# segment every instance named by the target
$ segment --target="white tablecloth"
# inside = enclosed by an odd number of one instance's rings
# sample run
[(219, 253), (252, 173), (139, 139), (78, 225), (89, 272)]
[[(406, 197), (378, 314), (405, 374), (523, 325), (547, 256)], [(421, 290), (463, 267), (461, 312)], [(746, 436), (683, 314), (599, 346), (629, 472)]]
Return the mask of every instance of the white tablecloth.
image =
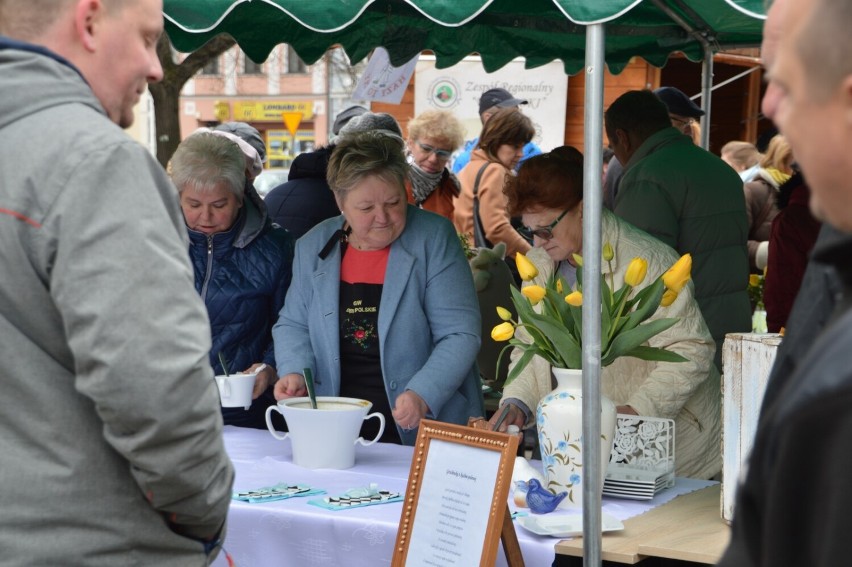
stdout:
[[(224, 546), (239, 567), (304, 567), (317, 566), (378, 567), (390, 564), (403, 503), (394, 503), (333, 512), (306, 503), (309, 499), (339, 495), (350, 489), (378, 483), (380, 489), (405, 493), (413, 448), (389, 444), (378, 444), (368, 447), (356, 446), (356, 467), (346, 470), (310, 470), (292, 464), (290, 440), (276, 441), (268, 432), (227, 426), (224, 433), (225, 446), (236, 468), (235, 490), (241, 491), (273, 485), (281, 482), (307, 484), (327, 491), (325, 495), (254, 504), (232, 500), (228, 520), (228, 531)], [(661, 493), (651, 501), (640, 502), (604, 498), (603, 512), (622, 520), (640, 514), (675, 497), (713, 484), (705, 481), (677, 479), (676, 486)], [(518, 526), (517, 531), (526, 566), (550, 566), (554, 560), (556, 539), (538, 536)], [(213, 565), (219, 567), (228, 566), (221, 553)], [(497, 566), (507, 566), (506, 561), (500, 548)]]

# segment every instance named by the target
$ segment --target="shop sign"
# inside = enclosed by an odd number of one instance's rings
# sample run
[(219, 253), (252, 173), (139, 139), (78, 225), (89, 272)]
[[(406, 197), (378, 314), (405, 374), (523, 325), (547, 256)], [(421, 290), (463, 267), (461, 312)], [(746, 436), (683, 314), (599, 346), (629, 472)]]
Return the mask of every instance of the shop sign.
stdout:
[(230, 104), (225, 101), (217, 101), (214, 105), (214, 114), (217, 120), (221, 122), (227, 122), (230, 118)]
[(276, 101), (238, 101), (233, 103), (233, 119), (237, 121), (250, 122), (274, 122), (281, 123), (282, 117), (282, 113), (288, 112), (289, 113), (297, 112), (302, 114), (304, 120), (309, 120), (313, 118), (313, 105), (312, 101), (289, 101), (280, 100)]
[(523, 113), (530, 117), (536, 129), (534, 140), (545, 152), (564, 144), (564, 137), (568, 80), (560, 60), (526, 70), (524, 59), (515, 59), (493, 73), (485, 73), (480, 58), (473, 56), (468, 57), (449, 68), (436, 69), (434, 56), (423, 55), (417, 63), (415, 73), (415, 115), (430, 109), (448, 110), (461, 120), (466, 130), (466, 140), (479, 136), (482, 126), (478, 110), (479, 97), (486, 91), (493, 88), (504, 88), (515, 96), (529, 103), (520, 107)]

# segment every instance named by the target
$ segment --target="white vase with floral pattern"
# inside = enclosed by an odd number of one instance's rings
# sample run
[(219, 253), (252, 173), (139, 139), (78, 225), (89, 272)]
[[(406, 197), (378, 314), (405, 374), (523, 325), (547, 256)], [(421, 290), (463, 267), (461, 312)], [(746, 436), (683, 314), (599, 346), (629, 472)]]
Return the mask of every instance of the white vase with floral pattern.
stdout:
[[(552, 368), (558, 386), (540, 401), (537, 408), (536, 420), (547, 489), (556, 494), (564, 491), (569, 494), (560, 504), (559, 508), (582, 508), (582, 474), (584, 441), (582, 435), (582, 371), (577, 369)], [(601, 488), (606, 473), (616, 429), (616, 405), (608, 398), (601, 395)]]

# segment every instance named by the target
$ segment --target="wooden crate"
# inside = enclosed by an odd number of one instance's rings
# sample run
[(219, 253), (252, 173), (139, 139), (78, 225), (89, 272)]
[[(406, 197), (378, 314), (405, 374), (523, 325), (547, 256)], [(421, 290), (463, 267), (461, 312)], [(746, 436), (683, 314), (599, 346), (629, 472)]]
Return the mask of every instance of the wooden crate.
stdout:
[(725, 521), (730, 522), (733, 516), (736, 488), (739, 481), (742, 468), (748, 457), (754, 440), (762, 400), (769, 374), (773, 364), (777, 349), (781, 342), (781, 336), (776, 334), (731, 333), (727, 335), (723, 345), (722, 408), (722, 420), (723, 480), (721, 488), (721, 515)]

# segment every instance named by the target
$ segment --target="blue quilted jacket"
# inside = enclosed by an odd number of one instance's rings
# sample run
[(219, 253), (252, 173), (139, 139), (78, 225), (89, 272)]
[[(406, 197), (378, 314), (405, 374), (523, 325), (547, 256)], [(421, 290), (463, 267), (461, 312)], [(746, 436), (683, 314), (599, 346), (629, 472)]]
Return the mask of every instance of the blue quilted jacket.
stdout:
[[(218, 354), (222, 352), (229, 366), (229, 372), (244, 371), (254, 363), (264, 362), (275, 368), (271, 329), (277, 319), (290, 283), (293, 254), (293, 240), (287, 231), (273, 224), (268, 218), (262, 203), (251, 191), (245, 200), (239, 216), (229, 231), (209, 236), (189, 229), (190, 245), (189, 252), (195, 275), (195, 285), (207, 308), (212, 329), (212, 348), (210, 354), (210, 363), (218, 375), (223, 373)], [(263, 413), (267, 406), (275, 403), (270, 390), (256, 400), (250, 410), (246, 411), (241, 408), (222, 408), (225, 424), (265, 428)]]

